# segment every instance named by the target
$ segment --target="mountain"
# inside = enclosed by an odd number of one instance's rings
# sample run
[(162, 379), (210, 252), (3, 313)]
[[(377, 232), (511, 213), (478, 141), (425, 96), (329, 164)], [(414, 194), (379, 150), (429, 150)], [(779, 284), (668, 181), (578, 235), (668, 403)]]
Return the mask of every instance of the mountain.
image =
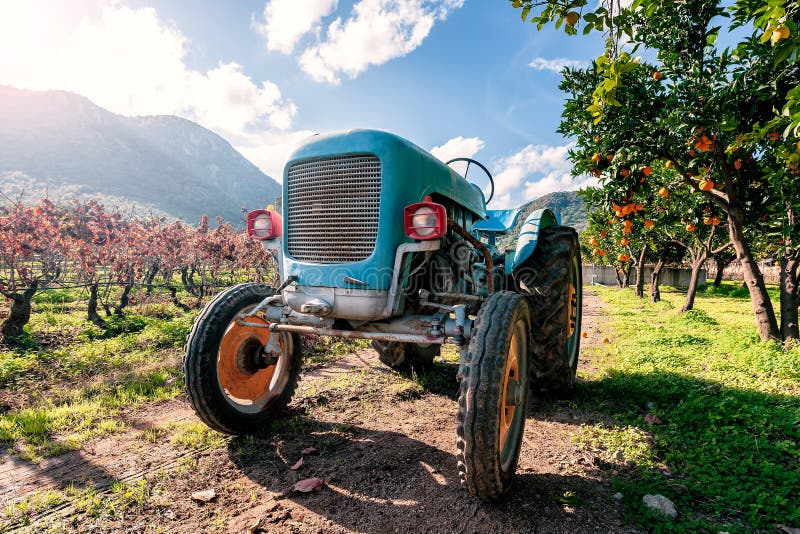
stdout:
[(116, 206), (126, 210), (135, 205), (138, 213), (150, 211), (177, 217), (194, 224), (203, 213), (224, 218), (235, 225), (242, 222), (242, 208), (253, 209), (271, 203), (280, 195), (280, 185), (252, 164), (221, 137), (193, 122), (172, 116), (126, 117), (109, 112), (81, 96), (63, 91), (29, 91), (0, 86), (0, 191), (12, 199), (23, 193), (25, 199), (32, 200), (45, 195), (54, 200), (76, 197), (99, 198), (107, 207)]
[(522, 225), (529, 214), (538, 209), (549, 208), (559, 217), (562, 225), (575, 227), (579, 234), (587, 228), (588, 222), (586, 204), (578, 195), (577, 191), (552, 192), (520, 206), (521, 213), (514, 228), (510, 231), (504, 239), (499, 239), (499, 249), (513, 248), (516, 244), (518, 235)]

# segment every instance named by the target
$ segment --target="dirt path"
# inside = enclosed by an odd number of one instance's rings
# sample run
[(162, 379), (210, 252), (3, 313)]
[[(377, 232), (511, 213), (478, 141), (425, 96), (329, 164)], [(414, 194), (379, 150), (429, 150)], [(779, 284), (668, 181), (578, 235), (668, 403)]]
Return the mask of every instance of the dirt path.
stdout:
[[(175, 430), (198, 421), (182, 399), (148, 407), (126, 415), (129, 431), (96, 441), (83, 449), (32, 465), (13, 456), (0, 457), (0, 498), (7, 505), (33, 501), (48, 488), (93, 487), (100, 491), (101, 503), (92, 509), (74, 498), (9, 520), (5, 526), (38, 532), (49, 526), (69, 531), (188, 532), (212, 531), (249, 532), (452, 532), (632, 532), (621, 521), (621, 508), (591, 453), (573, 444), (570, 438), (585, 423), (598, 422), (595, 415), (569, 407), (569, 403), (531, 404), (515, 488), (506, 501), (491, 506), (474, 500), (459, 486), (455, 460), (456, 358), (451, 354), (428, 375), (413, 380), (383, 368), (372, 351), (363, 351), (304, 373), (289, 416), (274, 424), (263, 437), (207, 440), (179, 444), (173, 438)], [(595, 371), (592, 346), (603, 337), (602, 304), (596, 296), (587, 292), (584, 301), (584, 345), (578, 375), (591, 378)], [(135, 506), (119, 498), (119, 482), (131, 484), (146, 480), (146, 497)], [(314, 476), (324, 479), (327, 487), (310, 494), (289, 494), (295, 480)], [(217, 498), (203, 505), (190, 499), (193, 492), (214, 488)], [(288, 468), (303, 456), (303, 464), (296, 472)], [(301, 451), (309, 446), (317, 451), (303, 455)]]

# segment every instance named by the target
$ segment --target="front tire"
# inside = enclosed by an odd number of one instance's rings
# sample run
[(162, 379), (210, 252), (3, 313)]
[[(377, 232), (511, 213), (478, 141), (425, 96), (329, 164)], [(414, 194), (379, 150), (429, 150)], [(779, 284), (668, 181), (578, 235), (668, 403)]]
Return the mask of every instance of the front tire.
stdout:
[[(265, 328), (237, 324), (237, 315), (254, 307), (265, 298), (274, 294), (274, 289), (260, 284), (244, 283), (222, 292), (206, 305), (196, 319), (187, 339), (184, 366), (186, 390), (191, 405), (198, 416), (210, 427), (225, 433), (237, 435), (255, 433), (279, 415), (290, 401), (296, 387), (300, 369), (302, 352), (302, 338), (297, 334), (271, 333)], [(262, 350), (272, 335), (278, 335), (281, 350), (276, 361), (265, 360)], [(248, 316), (245, 321), (267, 324), (261, 317)]]
[(457, 425), (458, 470), (461, 481), (471, 494), (484, 501), (496, 501), (506, 492), (512, 483), (520, 451), (524, 428), (529, 385), (530, 315), (528, 304), (522, 295), (507, 291), (501, 291), (491, 295), (479, 309), (473, 328), (473, 334), (460, 370), (461, 379)]
[(572, 227), (554, 226), (542, 229), (533, 255), (518, 275), (517, 283), (523, 293), (527, 294), (534, 313), (532, 318), (533, 342), (532, 374), (531, 378), (533, 390), (542, 394), (559, 397), (568, 397), (574, 389), (579, 356), (582, 307), (582, 268), (578, 235)]

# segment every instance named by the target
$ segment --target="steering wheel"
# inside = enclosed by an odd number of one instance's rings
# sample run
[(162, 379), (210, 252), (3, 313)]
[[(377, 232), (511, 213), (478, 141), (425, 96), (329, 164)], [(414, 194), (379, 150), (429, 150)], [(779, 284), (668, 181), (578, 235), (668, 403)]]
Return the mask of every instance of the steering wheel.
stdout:
[(471, 158), (462, 157), (454, 158), (446, 162), (448, 166), (454, 162), (463, 161), (467, 162), (467, 167), (464, 173), (464, 178), (466, 179), (469, 169), (470, 164), (474, 164), (484, 171), (488, 178), (491, 185), (491, 192), (486, 202), (487, 205), (492, 199), (495, 191), (495, 186), (493, 178), (491, 174), (485, 166), (479, 162)]

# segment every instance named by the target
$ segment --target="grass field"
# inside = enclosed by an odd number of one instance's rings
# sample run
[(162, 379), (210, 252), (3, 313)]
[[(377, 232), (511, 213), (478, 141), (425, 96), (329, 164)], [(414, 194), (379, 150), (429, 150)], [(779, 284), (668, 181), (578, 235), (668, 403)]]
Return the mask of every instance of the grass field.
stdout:
[[(634, 297), (631, 291), (593, 287), (605, 304), (599, 324), (609, 343), (587, 343), (585, 353), (593, 364), (580, 370), (576, 397), (545, 409), (579, 415), (584, 424), (564, 439), (596, 458), (596, 466), (621, 494), (627, 522), (650, 530), (686, 532), (775, 530), (777, 525), (800, 526), (800, 348), (785, 349), (777, 343), (761, 343), (756, 336), (747, 293), (732, 284), (699, 291), (695, 311), (679, 315), (683, 294), (667, 289), (658, 305)], [(194, 314), (185, 312), (160, 297), (139, 295), (125, 318), (111, 318), (106, 332), (86, 322), (80, 293), (51, 291), (37, 296), (35, 312), (22, 347), (0, 347), (0, 446), (27, 463), (81, 448), (99, 436), (127, 432), (125, 413), (182, 395), (180, 361), (183, 343)], [(452, 371), (457, 354), (450, 350), (435, 373), (411, 376), (362, 370), (339, 375), (333, 380), (307, 382), (296, 404), (294, 417), (283, 422), (290, 430), (302, 414), (322, 410), (349, 414), (347, 421), (364, 424), (379, 415), (381, 419), (409, 419), (410, 413), (395, 413), (399, 402), (423, 402), (430, 392), (454, 390)], [(89, 487), (70, 487), (33, 494), (6, 511), (13, 518), (69, 503), (81, 514), (114, 518), (120, 510), (146, 510), (167, 498), (158, 479), (119, 482), (102, 492)], [(227, 440), (197, 422), (165, 422), (140, 432), (132, 447), (164, 443), (176, 448), (225, 450)], [(677, 504), (680, 516), (674, 523), (653, 517), (641, 502), (643, 494), (663, 494)], [(353, 350), (354, 344), (313, 342), (307, 352), (306, 366), (316, 368), (333, 355)], [(579, 495), (569, 495), (565, 506), (588, 506)]]
[[(695, 311), (678, 314), (684, 295), (665, 290), (662, 302), (655, 304), (635, 298), (631, 291), (595, 288), (608, 306), (611, 335), (610, 343), (598, 346), (594, 357), (600, 372), (581, 381), (575, 402), (586, 409), (596, 410), (611, 421), (585, 427), (572, 438), (577, 443), (590, 449), (619, 451), (630, 467), (614, 479), (624, 498), (630, 520), (660, 529), (691, 532), (698, 531), (774, 529), (776, 524), (800, 526), (800, 349), (785, 350), (779, 343), (760, 343), (755, 332), (748, 296), (739, 286), (728, 284), (699, 292)], [(674, 501), (682, 515), (674, 525), (650, 520), (641, 498), (646, 493), (661, 493)]]

